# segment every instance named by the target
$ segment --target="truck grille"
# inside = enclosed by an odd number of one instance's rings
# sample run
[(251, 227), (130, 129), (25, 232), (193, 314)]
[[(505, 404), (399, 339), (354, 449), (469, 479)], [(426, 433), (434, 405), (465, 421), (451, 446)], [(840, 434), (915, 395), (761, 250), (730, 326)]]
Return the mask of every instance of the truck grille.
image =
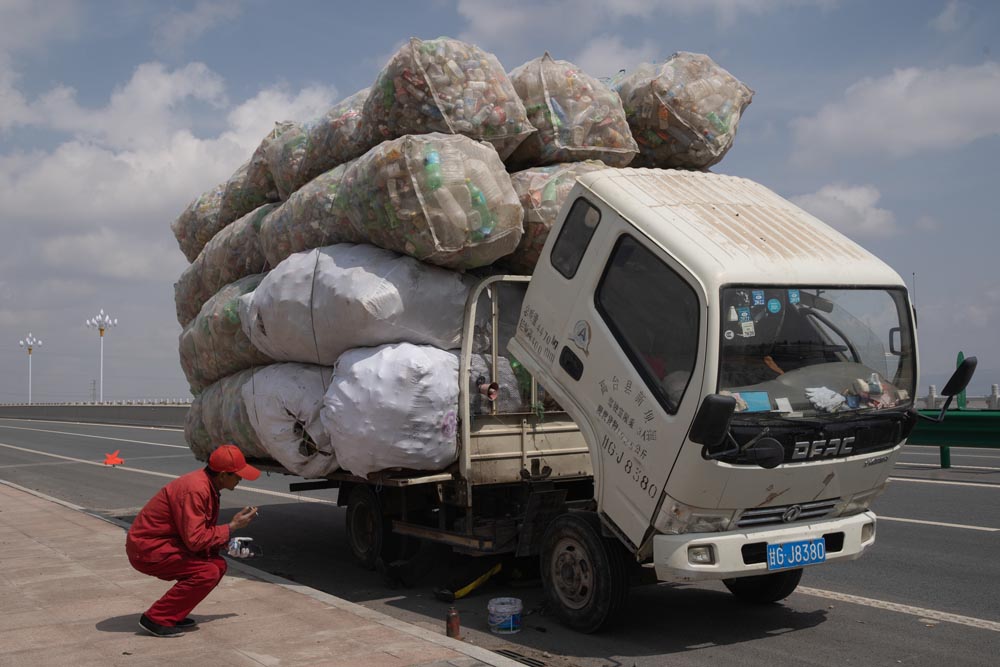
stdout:
[[(840, 501), (839, 498), (781, 506), (746, 509), (740, 516), (736, 523), (736, 527), (747, 527), (787, 523), (821, 518), (829, 515)], [(798, 508), (797, 514), (794, 508)]]

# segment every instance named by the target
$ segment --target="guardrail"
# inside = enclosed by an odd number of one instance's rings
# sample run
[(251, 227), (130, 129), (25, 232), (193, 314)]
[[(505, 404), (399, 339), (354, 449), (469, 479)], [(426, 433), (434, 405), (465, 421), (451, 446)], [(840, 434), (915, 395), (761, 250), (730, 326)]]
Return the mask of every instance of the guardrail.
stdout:
[(172, 428), (183, 428), (191, 404), (85, 404), (81, 404), (19, 405), (0, 406), (0, 418), (30, 419), (39, 420), (118, 424), (125, 425)]
[[(950, 446), (993, 448), (1000, 448), (1000, 411), (996, 410), (949, 410), (944, 420), (939, 423), (919, 420), (907, 440), (907, 444), (939, 447), (941, 468), (951, 468)], [(936, 418), (938, 410), (920, 410), (923, 415)]]

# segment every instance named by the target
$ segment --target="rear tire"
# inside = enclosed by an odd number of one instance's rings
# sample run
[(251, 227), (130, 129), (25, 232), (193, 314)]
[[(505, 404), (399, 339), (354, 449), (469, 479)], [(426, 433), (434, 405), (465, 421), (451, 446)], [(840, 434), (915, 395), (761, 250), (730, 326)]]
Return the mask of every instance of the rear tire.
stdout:
[(800, 568), (786, 571), (740, 578), (726, 579), (722, 581), (733, 595), (742, 601), (755, 604), (764, 604), (773, 603), (788, 597), (797, 587), (804, 571)]
[(391, 532), (391, 523), (383, 512), (383, 507), (378, 495), (367, 484), (357, 484), (351, 490), (348, 499), (345, 521), (346, 535), (352, 554), (357, 563), (366, 569), (373, 570), (378, 560), (386, 552), (392, 551), (393, 546), (399, 543), (399, 537)]
[(616, 619), (626, 604), (629, 588), (626, 550), (618, 541), (603, 537), (600, 530), (600, 521), (595, 513), (571, 512), (557, 517), (548, 527), (543, 538), (540, 562), (543, 585), (546, 595), (556, 614), (565, 625), (582, 632), (592, 633)]

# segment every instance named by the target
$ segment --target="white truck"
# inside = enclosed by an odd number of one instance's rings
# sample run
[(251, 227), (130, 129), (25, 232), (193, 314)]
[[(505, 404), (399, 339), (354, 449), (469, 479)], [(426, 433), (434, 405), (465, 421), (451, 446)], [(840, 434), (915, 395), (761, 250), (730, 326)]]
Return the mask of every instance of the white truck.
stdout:
[[(476, 323), (492, 322), (491, 375), (461, 385), (457, 464), (436, 474), (391, 471), (365, 479), (337, 473), (329, 481), (292, 484), (297, 489), (333, 483), (347, 509), (347, 536), (357, 560), (368, 566), (400, 555), (400, 537), (442, 542), (466, 553), (538, 556), (546, 595), (563, 623), (585, 632), (597, 631), (623, 606), (631, 583), (642, 578), (674, 582), (721, 580), (737, 596), (756, 603), (780, 600), (794, 591), (806, 566), (857, 558), (875, 542), (876, 516), (868, 508), (884, 487), (894, 461), (918, 416), (913, 403), (917, 385), (916, 322), (903, 280), (882, 261), (798, 207), (753, 181), (712, 173), (628, 168), (603, 170), (580, 176), (549, 236), (532, 277), (493, 276), (484, 280), (468, 301), (460, 378), (469, 375)], [(484, 397), (511, 361), (520, 372), (524, 409), (501, 411)], [(951, 396), (965, 388), (975, 367), (974, 357), (958, 369), (942, 393)]]

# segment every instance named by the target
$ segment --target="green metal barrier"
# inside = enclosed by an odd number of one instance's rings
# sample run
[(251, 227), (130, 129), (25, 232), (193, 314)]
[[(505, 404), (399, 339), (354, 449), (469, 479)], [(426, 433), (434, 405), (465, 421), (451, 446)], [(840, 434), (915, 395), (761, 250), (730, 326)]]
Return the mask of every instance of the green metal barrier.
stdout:
[[(1000, 448), (1000, 410), (948, 410), (943, 422), (937, 423), (919, 420), (907, 440), (907, 444), (933, 446), (941, 447), (941, 468), (951, 468), (949, 446), (992, 448)], [(936, 417), (939, 410), (919, 410), (928, 417)]]

